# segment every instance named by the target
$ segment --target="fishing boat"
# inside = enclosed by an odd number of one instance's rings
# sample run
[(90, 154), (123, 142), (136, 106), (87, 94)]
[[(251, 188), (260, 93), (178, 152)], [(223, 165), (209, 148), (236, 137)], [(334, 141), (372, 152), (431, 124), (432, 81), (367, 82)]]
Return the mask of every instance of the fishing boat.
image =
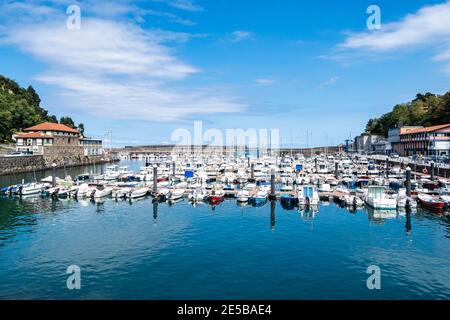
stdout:
[(445, 202), (442, 200), (433, 198), (431, 195), (423, 194), (419, 194), (418, 197), (419, 203), (423, 206), (427, 208), (432, 210), (436, 210), (440, 211), (444, 209), (445, 207)]
[(370, 186), (366, 195), (365, 200), (366, 204), (371, 207), (375, 209), (384, 210), (395, 210), (397, 207), (397, 203), (396, 199), (388, 197), (385, 192), (387, 190), (383, 187), (377, 186)]

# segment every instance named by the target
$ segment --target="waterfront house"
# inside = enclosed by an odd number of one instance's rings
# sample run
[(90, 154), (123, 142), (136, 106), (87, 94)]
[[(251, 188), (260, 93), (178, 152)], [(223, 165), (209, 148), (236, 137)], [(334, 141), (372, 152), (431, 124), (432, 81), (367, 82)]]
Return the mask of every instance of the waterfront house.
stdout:
[(391, 147), (391, 151), (400, 155), (403, 155), (401, 145), (400, 137), (403, 133), (404, 134), (410, 130), (424, 128), (421, 126), (405, 126), (401, 127), (398, 127), (389, 129), (388, 132), (388, 142), (390, 143)]
[(16, 151), (37, 156), (43, 156), (45, 164), (47, 167), (54, 163), (58, 165), (74, 165), (82, 163), (88, 163), (91, 161), (96, 161), (95, 158), (101, 158), (104, 153), (101, 140), (89, 138), (84, 138), (78, 130), (61, 124), (45, 122), (26, 129), (21, 132), (14, 134), (13, 138), (16, 142)]
[(399, 154), (407, 156), (419, 154), (428, 156), (431, 155), (441, 156), (450, 154), (450, 124), (444, 124), (435, 126), (423, 128), (410, 129), (400, 134), (400, 150)]
[(103, 153), (103, 149), (102, 140), (98, 139), (86, 138), (81, 138), (80, 142), (83, 148), (83, 152), (84, 156), (95, 156), (102, 155)]
[(56, 147), (75, 147), (79, 146), (81, 135), (78, 130), (74, 129), (62, 124), (45, 122), (25, 129), (24, 132), (20, 132), (13, 135), (13, 138), (16, 142), (16, 151), (37, 155), (43, 155), (46, 149), (50, 148), (52, 149)]
[(377, 142), (383, 138), (382, 136), (369, 134), (370, 133), (364, 133), (359, 136), (356, 137), (354, 143), (354, 150), (359, 153), (366, 153), (373, 152), (374, 148), (373, 149), (373, 144)]

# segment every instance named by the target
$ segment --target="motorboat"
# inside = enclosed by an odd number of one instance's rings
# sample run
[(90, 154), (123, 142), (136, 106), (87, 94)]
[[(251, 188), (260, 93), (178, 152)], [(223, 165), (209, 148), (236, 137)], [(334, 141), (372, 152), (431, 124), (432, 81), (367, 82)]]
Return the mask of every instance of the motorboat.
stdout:
[(365, 198), (365, 203), (369, 206), (375, 209), (380, 210), (395, 210), (397, 207), (397, 203), (396, 199), (388, 197), (385, 192), (387, 190), (383, 187), (379, 186), (369, 186), (367, 194)]
[(188, 195), (188, 197), (189, 201), (193, 202), (197, 202), (205, 200), (207, 198), (208, 194), (205, 189), (198, 188)]
[(111, 195), (113, 190), (113, 188), (101, 186), (98, 186), (94, 194), (93, 193), (93, 197), (98, 199), (99, 198), (103, 198)]
[(250, 202), (253, 204), (261, 204), (266, 202), (268, 197), (268, 195), (266, 191), (261, 191), (260, 189), (255, 195), (250, 198)]
[(140, 198), (146, 196), (149, 191), (150, 190), (146, 187), (141, 187), (143, 188), (137, 188), (131, 191), (128, 197), (131, 199), (135, 199)]
[(418, 196), (418, 200), (421, 205), (429, 209), (434, 210), (442, 211), (445, 207), (445, 203), (442, 199), (434, 198), (433, 196), (425, 194), (419, 194)]
[(299, 188), (297, 197), (298, 199), (298, 204), (301, 206), (316, 206), (318, 205), (320, 200), (319, 197), (318, 191), (316, 187), (311, 185), (307, 185), (309, 186), (302, 186)]
[(225, 192), (222, 190), (213, 190), (211, 194), (209, 195), (208, 199), (210, 203), (215, 204), (219, 203), (223, 201), (224, 201)]
[(246, 190), (242, 190), (238, 192), (237, 197), (237, 202), (239, 202), (244, 203), (249, 201), (250, 195), (249, 191)]
[(19, 187), (18, 194), (23, 195), (29, 195), (38, 194), (42, 192), (46, 187), (46, 184), (38, 183), (28, 183), (30, 184), (26, 184)]
[(185, 189), (175, 189), (174, 191), (173, 189), (169, 196), (169, 201), (175, 201), (183, 198), (185, 191)]

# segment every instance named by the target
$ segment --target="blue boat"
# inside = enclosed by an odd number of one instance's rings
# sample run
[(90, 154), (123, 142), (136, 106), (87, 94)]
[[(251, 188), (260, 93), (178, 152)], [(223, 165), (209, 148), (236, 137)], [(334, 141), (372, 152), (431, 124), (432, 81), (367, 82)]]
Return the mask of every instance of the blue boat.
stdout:
[(267, 193), (263, 191), (259, 191), (257, 194), (250, 198), (250, 200), (249, 200), (251, 204), (256, 206), (260, 206), (264, 205), (267, 201)]
[(297, 202), (297, 198), (290, 194), (282, 194), (280, 198), (281, 203), (283, 204), (295, 206), (296, 202)]

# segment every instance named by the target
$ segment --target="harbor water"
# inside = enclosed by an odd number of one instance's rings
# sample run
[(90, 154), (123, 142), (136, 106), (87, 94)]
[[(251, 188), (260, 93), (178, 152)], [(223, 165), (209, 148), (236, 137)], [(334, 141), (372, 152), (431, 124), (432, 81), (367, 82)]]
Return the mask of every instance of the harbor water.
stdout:
[[(132, 201), (106, 199), (101, 201), (31, 197), (14, 198), (0, 197), (0, 299), (450, 299), (450, 219), (421, 209), (412, 213), (359, 209), (354, 212), (331, 203), (321, 203), (317, 211), (283, 208), (279, 202), (268, 202), (262, 207), (238, 206), (235, 200), (228, 200), (214, 207), (206, 204), (192, 205), (186, 200), (173, 204), (152, 202), (150, 197)], [(79, 266), (81, 271), (81, 290), (68, 290), (66, 283), (68, 276), (66, 269), (72, 265)], [(375, 265), (381, 269), (381, 290), (369, 290), (367, 286), (367, 267)], [(31, 179), (29, 175), (2, 177), (2, 185)], [(67, 168), (72, 176), (91, 171), (99, 172), (100, 168)]]

